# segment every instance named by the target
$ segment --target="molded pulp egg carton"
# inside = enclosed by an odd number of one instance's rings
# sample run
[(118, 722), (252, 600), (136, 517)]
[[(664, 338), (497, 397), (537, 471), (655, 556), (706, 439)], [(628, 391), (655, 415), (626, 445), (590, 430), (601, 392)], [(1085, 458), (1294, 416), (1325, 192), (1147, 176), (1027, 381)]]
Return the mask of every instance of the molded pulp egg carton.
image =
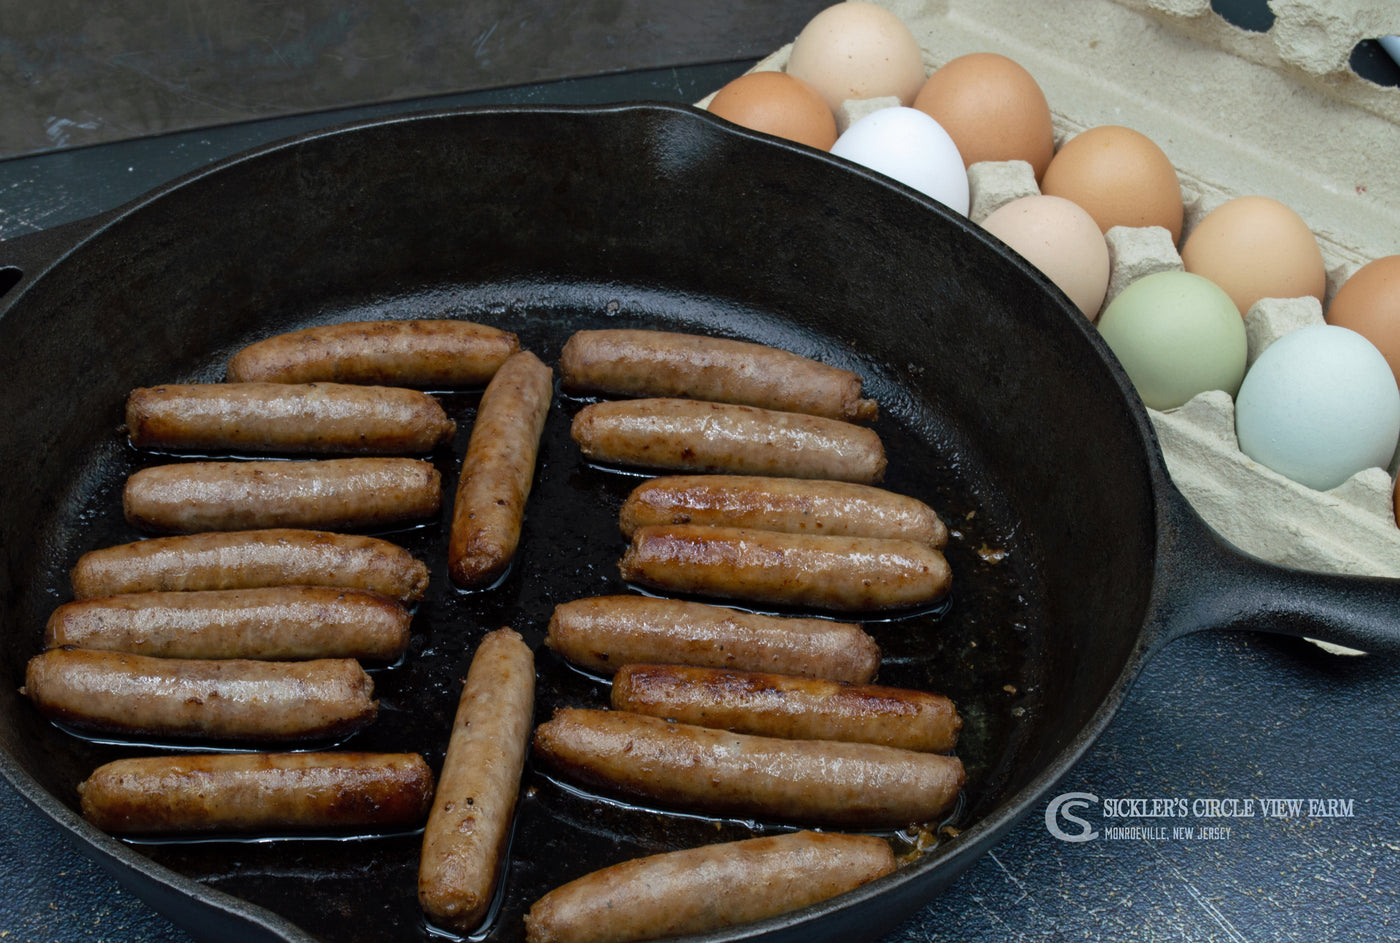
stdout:
[[(1400, 252), (1400, 91), (1361, 80), (1348, 67), (1351, 51), (1360, 40), (1400, 32), (1400, 4), (1390, 0), (1270, 0), (1277, 21), (1267, 33), (1246, 32), (1211, 11), (1209, 0), (1058, 0), (1053, 4), (1002, 0), (876, 0), (901, 17), (921, 43), (927, 72), (966, 52), (997, 52), (1016, 60), (1036, 78), (1050, 103), (1058, 147), (1084, 128), (1111, 124), (1128, 126), (1152, 138), (1171, 158), (1182, 184), (1185, 212), (1183, 239), (1207, 212), (1236, 195), (1265, 195), (1281, 201), (1303, 216), (1319, 241), (1328, 272), (1327, 301), (1356, 268), (1375, 258)], [(1200, 513), (1227, 539), (1259, 557), (1310, 570), (1400, 577), (1400, 533), (1394, 513), (1392, 470), (1372, 467), (1326, 493), (1301, 486), (1246, 458), (1237, 447), (1232, 397), (1220, 391), (1201, 394), (1176, 411), (1150, 411), (1173, 479)], [(1183, 265), (1166, 229), (1116, 228), (1107, 233), (1113, 270), (1106, 303), (1133, 279)], [(1015, 162), (976, 164), (969, 171), (974, 223), (1010, 200), (1039, 192), (1028, 163)], [(1313, 298), (1261, 300), (1246, 316), (1250, 364), (1271, 341), (1292, 329), (1323, 321), (1322, 306)], [(867, 112), (899, 103), (890, 98), (846, 103), (837, 119), (840, 130)], [(755, 70), (782, 70), (790, 44), (759, 63)]]

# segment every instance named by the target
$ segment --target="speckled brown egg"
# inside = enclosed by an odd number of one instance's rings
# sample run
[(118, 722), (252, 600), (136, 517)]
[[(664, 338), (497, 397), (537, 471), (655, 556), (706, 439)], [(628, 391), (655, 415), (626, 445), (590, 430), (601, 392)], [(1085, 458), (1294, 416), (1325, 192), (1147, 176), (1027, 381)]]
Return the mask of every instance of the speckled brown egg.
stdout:
[(1244, 316), (1260, 298), (1297, 298), (1311, 295), (1321, 303), (1326, 285), (1326, 270), (1317, 240), (1304, 220), (1287, 205), (1266, 196), (1246, 196), (1228, 200), (1202, 218), (1182, 245), (1181, 256), (1185, 270), (1206, 277), (1226, 291)]
[(711, 100), (707, 109), (713, 114), (750, 129), (770, 134), (823, 150), (829, 150), (837, 136), (835, 117), (825, 100), (811, 85), (791, 75), (772, 71), (759, 71), (740, 76), (722, 87)]
[(1391, 255), (1376, 259), (1362, 266), (1343, 283), (1326, 312), (1328, 323), (1348, 328), (1364, 336), (1383, 354), (1400, 383), (1400, 255)]
[(953, 137), (966, 166), (982, 161), (1022, 160), (1030, 163), (1039, 181), (1053, 157), (1054, 141), (1051, 114), (1045, 95), (1033, 76), (1013, 59), (994, 53), (974, 53), (957, 57), (934, 71), (915, 98), (914, 107), (932, 116)]
[(920, 46), (910, 30), (896, 14), (881, 6), (860, 0), (850, 0), (823, 9), (806, 24), (794, 41), (785, 70), (816, 88), (833, 112), (839, 111), (842, 101), (894, 96), (905, 106), (911, 105), (926, 77)]
[(1052, 159), (1041, 181), (1041, 192), (1071, 200), (1087, 211), (1105, 233), (1114, 226), (1142, 227), (1159, 226), (1168, 230), (1174, 243), (1180, 240), (1183, 218), (1183, 205), (1180, 184), (1173, 166), (1164, 151), (1147, 136), (1130, 128), (1109, 125), (1088, 129), (1068, 141)]

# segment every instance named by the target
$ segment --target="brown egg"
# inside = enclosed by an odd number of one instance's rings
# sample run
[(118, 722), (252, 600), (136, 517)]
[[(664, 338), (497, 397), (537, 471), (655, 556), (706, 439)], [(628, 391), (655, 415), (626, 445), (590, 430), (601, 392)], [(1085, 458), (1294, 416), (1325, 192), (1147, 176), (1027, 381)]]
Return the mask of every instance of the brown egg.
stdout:
[(715, 94), (708, 107), (710, 113), (750, 129), (770, 134), (828, 151), (837, 138), (835, 116), (821, 95), (806, 82), (785, 73), (770, 71), (759, 71), (740, 76), (724, 86)]
[(1246, 196), (1227, 201), (1205, 216), (1186, 239), (1180, 251), (1185, 270), (1208, 278), (1226, 291), (1244, 316), (1260, 298), (1297, 298), (1311, 295), (1321, 302), (1326, 285), (1325, 265), (1315, 237), (1304, 220), (1287, 205), (1264, 196)]
[(1180, 239), (1183, 217), (1183, 205), (1179, 180), (1169, 158), (1152, 140), (1137, 131), (1122, 126), (1101, 126), (1086, 130), (1068, 141), (1052, 159), (1041, 182), (1041, 192), (1066, 198), (1086, 209), (1105, 233), (1114, 226), (1159, 226), (1168, 229), (1174, 243)]
[(1366, 337), (1385, 356), (1400, 383), (1400, 254), (1379, 258), (1366, 264), (1351, 275), (1338, 291), (1327, 311), (1326, 319), (1329, 323), (1348, 328)]
[(910, 30), (895, 13), (878, 5), (860, 0), (848, 0), (823, 9), (807, 23), (793, 42), (786, 68), (787, 73), (808, 82), (822, 95), (833, 112), (839, 111), (842, 101), (894, 96), (905, 106), (911, 105), (926, 77), (921, 48)]
[(1023, 160), (1031, 164), (1037, 180), (1041, 179), (1053, 155), (1054, 143), (1051, 115), (1045, 95), (1031, 74), (1010, 58), (995, 53), (974, 53), (955, 58), (933, 72), (916, 97), (913, 106), (933, 117), (951, 135), (967, 167), (979, 161)]
[(988, 215), (982, 224), (984, 229), (1004, 242), (1054, 282), (1090, 320), (1096, 320), (1105, 297), (1110, 275), (1110, 255), (1106, 240), (1094, 221), (1082, 208), (1062, 198), (1040, 194), (1014, 199)]

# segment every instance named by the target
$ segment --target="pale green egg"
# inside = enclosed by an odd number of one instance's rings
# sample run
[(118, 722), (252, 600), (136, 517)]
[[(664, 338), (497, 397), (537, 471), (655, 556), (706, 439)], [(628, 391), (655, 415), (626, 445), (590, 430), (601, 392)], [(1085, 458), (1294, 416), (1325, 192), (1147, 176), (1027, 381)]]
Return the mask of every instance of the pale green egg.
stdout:
[(1177, 270), (1146, 276), (1132, 283), (1110, 302), (1098, 321), (1099, 331), (1122, 365), (1146, 405), (1157, 410), (1175, 409), (1203, 391), (1222, 390), (1234, 397), (1246, 372), (1247, 342), (1243, 319), (1228, 293), (1203, 277)]

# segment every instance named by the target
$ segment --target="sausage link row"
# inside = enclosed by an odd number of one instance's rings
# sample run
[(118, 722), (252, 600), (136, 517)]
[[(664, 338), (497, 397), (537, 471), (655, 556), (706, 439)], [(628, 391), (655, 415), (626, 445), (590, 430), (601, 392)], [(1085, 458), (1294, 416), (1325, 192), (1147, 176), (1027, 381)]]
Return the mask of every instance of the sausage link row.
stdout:
[(115, 760), (98, 768), (78, 786), (83, 817), (99, 829), (116, 834), (168, 834), (214, 832), (265, 832), (410, 826), (423, 821), (433, 794), (433, 773), (419, 754), (318, 753), (228, 754), (143, 757)]
[(377, 712), (372, 680), (355, 659), (320, 659), (298, 662), (283, 661), (176, 659), (81, 649), (52, 649), (29, 659), (23, 691), (43, 716), (81, 730), (113, 735), (258, 742), (323, 740), (346, 736), (370, 724)]
[(275, 383), (234, 383), (226, 384), (174, 384), (133, 390), (127, 401), (126, 422), (130, 443), (139, 448), (214, 451), (248, 450), (263, 453), (301, 453), (410, 454), (427, 452), (452, 440), (456, 428), (435, 398), (411, 389), (326, 383), (289, 384)]
[(858, 374), (770, 346), (700, 335), (652, 330), (609, 329), (575, 332), (566, 343), (559, 358), (562, 383), (566, 392), (634, 397), (670, 397), (723, 402), (822, 416), (834, 419), (867, 421), (875, 419), (879, 409), (875, 400), (862, 398), (862, 380)]
[(780, 821), (874, 829), (937, 822), (952, 806), (966, 778), (958, 758), (864, 743), (792, 740), (728, 732), (620, 711), (563, 708), (535, 731), (533, 746), (541, 760), (570, 779), (622, 796), (710, 814), (735, 815)]
[(430, 579), (426, 565), (394, 543), (374, 537), (292, 528), (270, 528), (235, 532), (209, 532), (147, 539), (86, 552), (69, 573), (73, 594), (79, 599), (138, 592), (220, 590), (293, 585), (317, 585), (370, 590), (408, 603), (422, 599)]
[(46, 625), (45, 648), (70, 647), (128, 652), (168, 658), (218, 659), (225, 658), (274, 659), (351, 658), (390, 662), (402, 655), (409, 642), (410, 612), (396, 600), (371, 591), (317, 586), (289, 586), (207, 591), (133, 593), (72, 601), (55, 608)]

